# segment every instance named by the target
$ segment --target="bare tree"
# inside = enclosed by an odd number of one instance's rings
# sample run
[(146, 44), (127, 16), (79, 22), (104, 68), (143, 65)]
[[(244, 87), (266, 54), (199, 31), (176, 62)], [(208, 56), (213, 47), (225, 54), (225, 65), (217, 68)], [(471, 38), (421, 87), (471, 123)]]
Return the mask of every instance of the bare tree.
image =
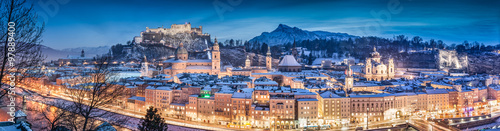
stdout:
[(103, 119), (108, 120), (110, 124), (117, 123), (121, 124), (126, 122), (128, 117), (124, 117), (118, 114), (107, 111), (101, 109), (115, 109), (117, 104), (118, 100), (123, 100), (126, 96), (126, 87), (116, 84), (115, 84), (118, 80), (115, 74), (108, 69), (108, 63), (111, 63), (109, 57), (103, 57), (96, 60), (97, 63), (94, 68), (91, 72), (87, 74), (90, 79), (83, 79), (77, 86), (68, 87), (65, 92), (70, 98), (72, 102), (70, 108), (66, 109), (74, 113), (75, 113), (74, 119), (71, 119), (70, 124), (73, 130), (81, 130), (83, 131), (92, 130), (98, 126), (98, 121)]
[(29, 111), (33, 111), (38, 113), (33, 116), (33, 120), (32, 122), (35, 127), (33, 128), (36, 128), (40, 130), (46, 130), (53, 131), (51, 130), (61, 129), (61, 127), (65, 127), (69, 124), (67, 120), (72, 119), (73, 114), (70, 112), (62, 109), (67, 109), (68, 105), (63, 102), (62, 100), (56, 99), (51, 99), (54, 101), (48, 101), (50, 102), (46, 104), (51, 106), (45, 106), (30, 108), (26, 109)]
[[(44, 23), (40, 23), (34, 9), (33, 4), (29, 4), (24, 0), (2, 0), (0, 3), (0, 13), (2, 17), (0, 17), (0, 44), (0, 68), (0, 81), (4, 82), (4, 78), (9, 74), (14, 73), (16, 74), (16, 82), (20, 82), (23, 78), (35, 75), (40, 75), (38, 69), (45, 57), (41, 54), (40, 43), (42, 42), (41, 38), (44, 27)], [(7, 90), (3, 87), (0, 94), (0, 99), (7, 94)], [(15, 62), (11, 65), (8, 58), (15, 58), (10, 60)], [(15, 27), (13, 31), (12, 27), (9, 32), (9, 26)], [(10, 47), (15, 47), (15, 50), (9, 50)], [(14, 39), (14, 43), (10, 42)]]

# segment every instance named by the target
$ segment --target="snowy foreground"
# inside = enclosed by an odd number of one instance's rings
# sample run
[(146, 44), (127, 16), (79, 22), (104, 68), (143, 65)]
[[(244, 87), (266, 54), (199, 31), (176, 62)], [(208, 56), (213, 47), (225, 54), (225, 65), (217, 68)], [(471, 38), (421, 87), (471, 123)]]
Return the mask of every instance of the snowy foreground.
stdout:
[(477, 130), (486, 128), (495, 127), (497, 128), (495, 129), (500, 129), (500, 119), (498, 119), (494, 122), (496, 123), (492, 123), (485, 125), (479, 126), (471, 128), (468, 128), (468, 130)]
[[(118, 123), (114, 122), (112, 117), (116, 117), (116, 115), (112, 115), (108, 117), (103, 117), (99, 119), (99, 120), (108, 122), (117, 125), (133, 130), (137, 130), (139, 124), (141, 119), (140, 118), (144, 117), (144, 116), (118, 110), (110, 109), (106, 108), (104, 109), (97, 109), (99, 110), (95, 113), (102, 113), (106, 111), (112, 112), (117, 114), (122, 117), (128, 118), (128, 121), (125, 123)], [(73, 102), (68, 99), (70, 98), (60, 97), (62, 96), (54, 97), (49, 97), (41, 96), (37, 93), (31, 92), (25, 92), (22, 90), (16, 90), (16, 94), (19, 95), (25, 94), (27, 100), (33, 101), (41, 103), (48, 105), (54, 105), (54, 103), (62, 103), (66, 105), (68, 105), (72, 103)], [(203, 126), (195, 124), (186, 123), (169, 120), (166, 120), (167, 125), (168, 123), (169, 130), (176, 130), (193, 131), (212, 130), (216, 130), (220, 131), (227, 130), (227, 129), (212, 127)], [(197, 129), (192, 129), (195, 128)]]

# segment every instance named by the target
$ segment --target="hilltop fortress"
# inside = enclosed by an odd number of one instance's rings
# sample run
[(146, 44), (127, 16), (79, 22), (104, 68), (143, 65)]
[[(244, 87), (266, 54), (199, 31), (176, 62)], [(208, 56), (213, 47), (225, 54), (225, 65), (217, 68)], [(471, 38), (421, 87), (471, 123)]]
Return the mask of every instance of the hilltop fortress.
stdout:
[(178, 34), (191, 34), (193, 38), (197, 38), (200, 37), (203, 39), (210, 40), (210, 35), (206, 33), (204, 35), (202, 31), (202, 26), (196, 27), (193, 28), (190, 23), (186, 23), (184, 24), (180, 24), (180, 25), (176, 24), (172, 24), (170, 28), (159, 27), (155, 29), (151, 29), (148, 27), (146, 27), (146, 30), (141, 32), (139, 36), (134, 37), (134, 39), (135, 43), (142, 44), (166, 44), (168, 37), (165, 36), (174, 36)]

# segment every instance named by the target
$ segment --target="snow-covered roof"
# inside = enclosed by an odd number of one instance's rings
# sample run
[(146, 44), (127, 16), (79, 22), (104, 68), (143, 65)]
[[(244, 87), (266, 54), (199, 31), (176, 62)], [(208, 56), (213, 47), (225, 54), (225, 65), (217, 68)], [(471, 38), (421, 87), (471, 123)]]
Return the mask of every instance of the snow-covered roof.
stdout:
[(145, 101), (145, 97), (142, 97), (134, 96), (127, 99), (135, 100), (144, 101)]
[(212, 67), (210, 66), (187, 66), (186, 69), (212, 69)]
[(342, 98), (336, 94), (332, 93), (334, 92), (327, 91), (325, 92), (320, 94), (321, 97), (324, 98)]
[(448, 91), (445, 89), (429, 89), (431, 90), (426, 90), (427, 94), (448, 94)]
[(191, 60), (187, 60), (188, 63), (192, 62), (193, 63), (210, 63), (213, 61), (209, 59), (193, 59)]
[(292, 55), (285, 55), (283, 59), (281, 61), (278, 66), (301, 66), (295, 59)]
[(107, 122), (104, 122), (104, 123), (97, 127), (96, 130), (97, 131), (117, 131), (112, 125)]
[(165, 86), (159, 86), (161, 87), (157, 87), (156, 90), (162, 90), (171, 91), (172, 90), (171, 87)]
[(27, 116), (23, 111), (19, 110), (15, 112), (15, 117), (26, 117)]
[(232, 98), (238, 98), (247, 99), (251, 99), (252, 97), (252, 93), (250, 92), (245, 93), (235, 92), (232, 96)]
[(319, 101), (316, 99), (297, 99), (297, 101)]

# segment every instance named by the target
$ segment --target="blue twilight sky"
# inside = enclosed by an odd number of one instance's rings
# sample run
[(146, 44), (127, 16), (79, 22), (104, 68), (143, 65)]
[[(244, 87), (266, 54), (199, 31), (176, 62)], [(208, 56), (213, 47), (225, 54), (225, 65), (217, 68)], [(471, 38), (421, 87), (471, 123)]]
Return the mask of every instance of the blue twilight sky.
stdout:
[[(425, 41), (432, 38), (443, 40), (446, 44), (461, 43), (465, 40), (472, 41), (477, 41), (488, 45), (500, 43), (500, 1), (476, 0), (467, 1), (463, 0), (444, 1), (426, 0), (328, 0), (213, 0), (85, 0), (31, 0), (46, 23), (46, 29), (43, 44), (56, 49), (79, 47), (90, 47), (120, 43), (124, 43), (136, 36), (147, 27), (154, 28), (163, 26), (168, 27), (172, 24), (183, 24), (188, 21), (194, 26), (203, 26), (203, 31), (223, 40), (232, 38), (237, 39), (248, 40), (264, 32), (269, 32), (273, 30), (281, 23), (311, 31), (320, 30), (335, 32), (341, 32), (361, 36), (377, 36), (389, 38), (402, 34), (411, 37), (417, 35), (423, 37)], [(44, 1), (48, 1), (49, 7), (45, 6)]]

